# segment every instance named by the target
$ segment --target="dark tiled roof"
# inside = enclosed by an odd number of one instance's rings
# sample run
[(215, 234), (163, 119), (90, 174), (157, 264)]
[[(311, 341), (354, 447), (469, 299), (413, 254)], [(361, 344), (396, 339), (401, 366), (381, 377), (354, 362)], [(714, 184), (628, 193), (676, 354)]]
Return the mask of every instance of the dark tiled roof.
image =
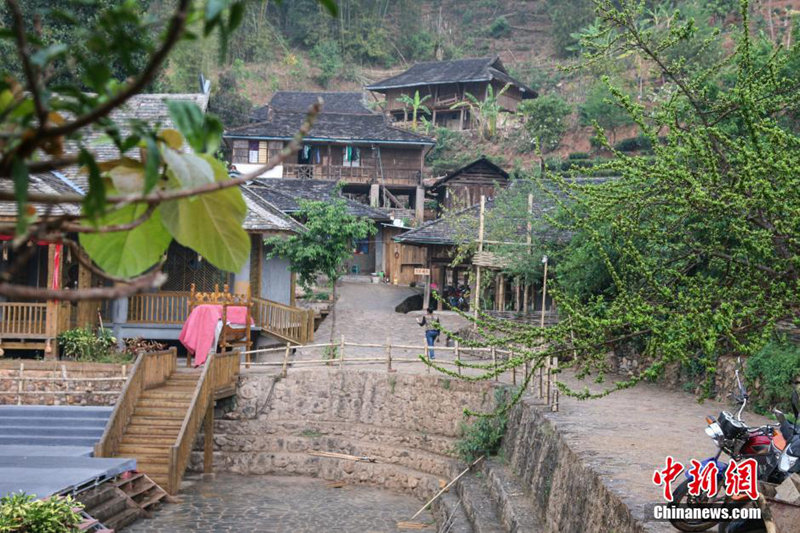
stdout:
[(257, 193), (250, 190), (246, 185), (241, 188), (248, 209), (243, 226), (245, 230), (258, 232), (259, 231), (285, 231), (298, 233), (304, 231), (303, 225), (286, 215), (276, 206), (264, 199)]
[(408, 244), (423, 244), (454, 245), (466, 243), (472, 235), (477, 239), (479, 215), (479, 205), (475, 205), (457, 212), (448, 214), (440, 218), (424, 223), (416, 228), (396, 236), (395, 241)]
[(489, 171), (498, 175), (500, 179), (506, 180), (510, 180), (509, 174), (503, 169), (485, 157), (482, 157), (457, 169), (440, 178), (436, 179), (430, 186), (430, 189), (435, 190), (453, 178), (465, 172), (480, 166), (486, 167)]
[[(207, 110), (209, 95), (201, 93), (175, 94), (139, 94), (134, 96), (123, 106), (112, 112), (111, 117), (119, 126), (123, 137), (129, 133), (128, 123), (134, 119), (148, 122), (152, 125), (159, 124), (161, 128), (175, 128), (169, 114), (166, 102), (170, 100), (195, 102), (203, 112)], [(98, 162), (113, 160), (120, 156), (118, 150), (102, 132), (94, 132), (86, 136), (86, 144), (94, 154)], [(68, 167), (63, 171), (67, 178), (80, 187), (84, 192), (88, 190), (88, 178), (85, 173), (80, 173), (78, 167)], [(127, 155), (139, 160), (138, 148), (134, 148)]]
[[(317, 116), (313, 127), (305, 139), (311, 141), (337, 141), (371, 143), (429, 145), (435, 144), (435, 139), (390, 126), (384, 116), (379, 114), (355, 114), (323, 113)], [(250, 124), (228, 130), (225, 136), (231, 138), (245, 138), (291, 140), (305, 120), (307, 114), (298, 112), (272, 110), (268, 120)]]
[[(45, 173), (31, 175), (28, 188), (29, 192), (34, 192), (46, 194), (74, 194), (78, 191), (70, 185), (69, 181), (65, 178), (60, 177), (54, 173), (47, 172)], [(74, 204), (62, 204), (51, 206), (50, 215), (75, 214), (80, 213), (80, 205)], [(16, 202), (4, 201), (0, 201), (0, 217), (5, 217), (16, 218), (17, 214), (17, 206)], [(7, 191), (13, 191), (13, 183), (9, 180), (0, 180), (0, 189)], [(32, 204), (36, 210), (37, 214), (42, 215), (47, 212), (47, 206), (42, 204)]]
[(322, 180), (304, 180), (271, 178), (261, 178), (253, 181), (248, 187), (249, 190), (272, 204), (283, 212), (291, 214), (297, 212), (300, 208), (298, 200), (329, 201), (335, 198), (341, 198), (347, 203), (348, 211), (351, 215), (368, 218), (377, 221), (390, 221), (388, 214), (379, 209), (371, 207), (351, 199), (343, 197), (338, 193), (338, 182)]
[(536, 96), (535, 91), (509, 75), (499, 58), (495, 57), (472, 58), (444, 61), (435, 61), (418, 63), (402, 73), (367, 86), (366, 89), (374, 91), (384, 91), (389, 89), (451, 83), (480, 82), (495, 79), (504, 83), (510, 83), (520, 88), (523, 92), (530, 93), (532, 98)]
[[(367, 114), (375, 114), (365, 104), (364, 93), (360, 92), (314, 92), (292, 91), (277, 91), (270, 101), (269, 107), (280, 111), (307, 112), (310, 106), (319, 99), (323, 100), (322, 113)], [(261, 107), (258, 111), (265, 109)]]

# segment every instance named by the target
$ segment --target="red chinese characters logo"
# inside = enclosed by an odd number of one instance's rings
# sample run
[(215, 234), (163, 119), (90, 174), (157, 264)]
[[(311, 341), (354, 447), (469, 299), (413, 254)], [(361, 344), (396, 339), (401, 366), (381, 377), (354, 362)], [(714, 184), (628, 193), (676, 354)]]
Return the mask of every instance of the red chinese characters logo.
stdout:
[(688, 472), (690, 479), (688, 486), (688, 493), (693, 496), (699, 496), (704, 493), (710, 497), (716, 496), (718, 489), (718, 481), (719, 469), (714, 461), (710, 461), (704, 465), (695, 459), (691, 460), (692, 467)]
[(736, 496), (742, 494), (747, 495), (750, 499), (754, 500), (758, 499), (757, 476), (757, 464), (755, 459), (750, 458), (738, 462), (733, 459), (725, 473), (725, 492), (727, 496)]
[(670, 502), (673, 501), (672, 494), (672, 482), (676, 480), (684, 470), (684, 468), (682, 464), (674, 460), (673, 456), (667, 456), (664, 469), (655, 471), (653, 477), (653, 483), (659, 486), (663, 486), (663, 495), (665, 500)]

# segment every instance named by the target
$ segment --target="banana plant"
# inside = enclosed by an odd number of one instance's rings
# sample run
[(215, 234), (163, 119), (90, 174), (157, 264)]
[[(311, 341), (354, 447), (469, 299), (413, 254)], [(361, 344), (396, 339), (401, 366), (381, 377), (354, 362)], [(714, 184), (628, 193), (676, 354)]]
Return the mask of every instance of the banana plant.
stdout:
[(464, 93), (467, 100), (454, 104), (450, 109), (456, 109), (464, 107), (469, 107), (471, 115), (477, 120), (479, 132), (488, 141), (495, 136), (497, 128), (497, 121), (501, 108), (499, 102), (499, 98), (510, 88), (511, 84), (506, 84), (496, 95), (491, 84), (487, 88), (487, 93), (485, 98), (481, 100), (469, 92)]
[(424, 97), (420, 97), (419, 89), (415, 93), (413, 98), (406, 94), (403, 94), (397, 99), (401, 102), (406, 105), (405, 109), (411, 108), (412, 112), (412, 128), (415, 132), (417, 129), (417, 120), (418, 112), (421, 111), (430, 115), (430, 109), (426, 106), (422, 104), (432, 97), (429, 95), (425, 95)]

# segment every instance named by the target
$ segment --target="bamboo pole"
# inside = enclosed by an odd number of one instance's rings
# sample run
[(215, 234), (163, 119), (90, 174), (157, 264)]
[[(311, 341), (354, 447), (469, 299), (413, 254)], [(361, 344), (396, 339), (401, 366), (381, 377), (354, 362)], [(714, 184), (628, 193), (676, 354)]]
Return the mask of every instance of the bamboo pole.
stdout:
[[(492, 346), (491, 354), (492, 356), (493, 365), (495, 372), (497, 369), (497, 357), (496, 350), (494, 346)], [(496, 373), (495, 376), (495, 381), (499, 381), (499, 377)]]
[[(476, 265), (476, 282), (474, 300), (474, 316), (473, 329), (477, 329), (477, 320), (480, 307), (481, 279), (481, 267)], [(484, 227), (485, 213), (485, 196), (481, 195), (480, 199), (479, 222), (478, 245), (478, 251), (483, 252)]]
[(341, 367), (344, 363), (344, 357), (345, 353), (344, 352), (345, 344), (344, 335), (341, 335), (341, 340), (339, 348), (340, 348), (340, 357), (339, 366)]
[[(454, 349), (455, 347), (455, 358), (457, 362), (460, 363), (460, 358), (459, 341), (457, 340), (456, 339)], [(457, 367), (459, 376), (461, 376), (462, 372), (462, 367), (458, 363)]]
[(427, 502), (412, 516), (410, 520), (414, 520), (418, 516), (455, 483), (475, 466), (482, 460), (486, 457), (482, 455), (474, 461), (465, 469), (457, 476), (446, 485), (432, 498)]
[(395, 371), (392, 369), (392, 365), (391, 342), (391, 338), (387, 338), (386, 350), (387, 368), (387, 373), (391, 373)]
[[(542, 260), (544, 265), (543, 274), (542, 295), (540, 321), (540, 330), (543, 332), (545, 320), (546, 294), (547, 290), (548, 257), (545, 255)], [(547, 400), (549, 405), (550, 399), (550, 358), (546, 357), (546, 368), (541, 370), (540, 377), (547, 373)], [(541, 377), (540, 378), (540, 399), (543, 395)]]

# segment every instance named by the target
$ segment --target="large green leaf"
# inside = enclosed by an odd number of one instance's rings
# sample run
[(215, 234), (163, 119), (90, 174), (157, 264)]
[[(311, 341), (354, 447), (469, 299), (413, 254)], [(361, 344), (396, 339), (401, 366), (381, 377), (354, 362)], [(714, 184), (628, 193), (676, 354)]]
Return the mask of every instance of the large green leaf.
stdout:
[[(242, 227), (247, 210), (241, 191), (237, 188), (229, 188), (212, 193), (166, 202), (161, 207), (164, 225), (179, 243), (194, 250), (203, 256), (216, 267), (229, 272), (238, 272), (249, 258), (250, 250), (250, 238)], [(223, 164), (209, 156), (200, 156), (212, 167), (216, 181), (224, 181), (230, 179)]]
[[(79, 238), (80, 242), (92, 260), (106, 272), (115, 276), (128, 277), (135, 276), (142, 273), (159, 262), (171, 242), (171, 237), (162, 223), (161, 216), (158, 208), (148, 220), (131, 230), (117, 232), (81, 234)], [(137, 204), (123, 207), (97, 220), (100, 226), (121, 225), (131, 223), (140, 217), (147, 209), (146, 204)]]

